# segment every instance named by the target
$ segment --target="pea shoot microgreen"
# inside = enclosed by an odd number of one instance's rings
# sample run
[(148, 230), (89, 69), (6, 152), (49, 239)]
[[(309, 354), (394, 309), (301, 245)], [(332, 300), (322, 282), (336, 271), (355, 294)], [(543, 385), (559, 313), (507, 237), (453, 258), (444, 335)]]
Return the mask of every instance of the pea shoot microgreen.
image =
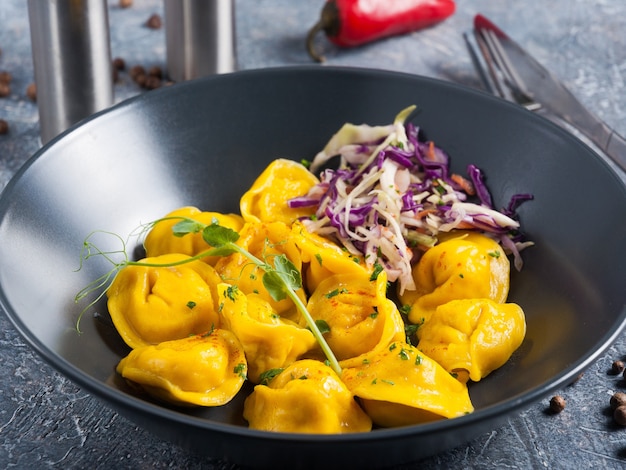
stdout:
[[(100, 251), (91, 240), (92, 233), (85, 239), (81, 253), (80, 269), (85, 261), (94, 256), (103, 256), (114, 266), (111, 270), (91, 283), (75, 296), (76, 303), (95, 292), (99, 292), (98, 296), (80, 314), (75, 327), (80, 332), (79, 324), (83, 314), (104, 296), (120, 270), (127, 266), (168, 267), (185, 264), (209, 256), (227, 256), (237, 252), (246, 258), (254, 265), (263, 271), (262, 281), (263, 285), (273, 299), (279, 301), (289, 297), (302, 315), (325, 355), (331, 368), (340, 376), (341, 368), (334, 354), (322, 334), (329, 332), (326, 327), (317, 323), (311, 316), (301, 298), (297, 295), (297, 291), (303, 287), (301, 273), (286, 255), (264, 254), (262, 260), (237, 244), (240, 235), (230, 228), (219, 225), (215, 219), (210, 225), (186, 217), (166, 217), (145, 225), (141, 233), (147, 232), (158, 223), (165, 220), (179, 219), (172, 228), (174, 236), (179, 237), (200, 232), (204, 241), (210, 246), (208, 250), (180, 261), (161, 264), (130, 260), (126, 250), (127, 243), (116, 234), (110, 234), (120, 239), (122, 246), (121, 250), (113, 252)], [(113, 260), (113, 254), (122, 255), (122, 261)]]
[(330, 327), (326, 321), (322, 319), (318, 319), (314, 321), (319, 330), (322, 334), (326, 334), (330, 332)]

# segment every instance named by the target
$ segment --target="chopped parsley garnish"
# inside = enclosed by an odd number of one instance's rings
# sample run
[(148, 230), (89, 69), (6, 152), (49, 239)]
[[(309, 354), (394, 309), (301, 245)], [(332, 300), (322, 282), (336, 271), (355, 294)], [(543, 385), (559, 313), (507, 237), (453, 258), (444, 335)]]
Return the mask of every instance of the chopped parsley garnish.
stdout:
[(245, 363), (239, 363), (234, 367), (233, 372), (241, 377), (245, 379), (246, 378), (246, 374), (247, 366)]
[(336, 296), (340, 294), (344, 294), (348, 293), (348, 290), (344, 288), (340, 289), (335, 289), (326, 294), (325, 293), (325, 297), (330, 299), (331, 298)]
[(411, 309), (411, 305), (405, 304), (406, 305), (402, 305), (399, 309), (400, 313), (404, 315), (408, 315), (410, 313)]
[(272, 379), (278, 375), (283, 372), (284, 368), (274, 368), (266, 371), (260, 374), (260, 384), (265, 385), (267, 385)]
[(379, 263), (376, 263), (375, 262), (373, 271), (369, 279), (371, 281), (376, 281), (380, 273), (384, 270), (383, 266)]
[(406, 349), (402, 348), (399, 353), (399, 357), (403, 360), (407, 360), (409, 359), (409, 355)]
[(225, 292), (226, 297), (230, 299), (231, 301), (235, 301), (235, 298), (237, 294), (238, 289), (237, 286), (231, 285), (229, 286), (228, 286)]

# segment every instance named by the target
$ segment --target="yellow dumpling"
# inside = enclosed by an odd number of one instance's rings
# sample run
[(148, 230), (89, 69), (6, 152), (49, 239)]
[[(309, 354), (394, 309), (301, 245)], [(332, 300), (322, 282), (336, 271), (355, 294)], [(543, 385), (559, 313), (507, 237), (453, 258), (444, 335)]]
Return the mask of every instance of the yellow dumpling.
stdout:
[[(246, 223), (240, 232), (240, 237), (237, 244), (247, 250), (257, 258), (273, 263), (273, 257), (277, 255), (285, 255), (300, 272), (302, 268), (300, 252), (296, 246), (291, 235), (291, 227), (281, 222), (272, 223)], [(216, 263), (215, 268), (224, 281), (237, 285), (240, 290), (246, 294), (255, 293), (268, 302), (275, 311), (280, 315), (298, 322), (299, 315), (293, 302), (288, 298), (278, 301), (273, 300), (270, 294), (263, 284), (263, 271), (252, 264), (249, 259), (237, 252), (221, 259)], [(305, 292), (301, 288), (297, 293), (304, 302)]]
[(317, 234), (309, 232), (302, 223), (296, 222), (292, 225), (294, 241), (301, 252), (306, 286), (309, 292), (313, 292), (321, 281), (334, 274), (350, 274), (371, 276), (372, 269), (366, 266), (362, 257), (356, 256), (351, 254), (337, 244), (326, 238)]
[[(109, 313), (116, 328), (123, 340), (132, 348), (159, 343), (205, 332), (219, 326), (219, 317), (217, 311), (217, 285), (221, 280), (213, 268), (202, 261), (196, 260), (175, 266), (157, 267), (128, 265), (120, 271), (107, 291)], [(188, 255), (176, 254), (170, 254), (144, 259), (141, 262), (155, 264), (170, 264), (189, 259)]]
[(316, 346), (317, 342), (311, 331), (287, 320), (281, 319), (267, 302), (257, 294), (244, 295), (237, 287), (224, 283), (218, 286), (218, 292), (221, 316), (223, 327), (233, 332), (241, 342), (247, 358), (249, 370), (248, 375), (250, 381), (254, 383), (261, 383), (260, 375), (270, 369), (284, 368), (296, 360), (302, 355)]
[(438, 307), (428, 322), (418, 329), (419, 341), (418, 348), (450, 372), (457, 374), (459, 379), (464, 381), (468, 378), (474, 381), (478, 381), (506, 363), (517, 348), (522, 344), (526, 330), (525, 316), (521, 307), (513, 303), (500, 304), (487, 299), (464, 299), (451, 301)]
[(233, 333), (218, 329), (209, 333), (137, 348), (131, 351), (117, 366), (117, 372), (134, 385), (156, 398), (178, 405), (220, 406), (229, 402), (240, 390), (245, 380), (247, 368), (246, 361), (241, 345)]
[(509, 287), (510, 263), (500, 245), (492, 239), (480, 233), (468, 232), (443, 241), (426, 251), (412, 271), (416, 287), (415, 291), (405, 291), (400, 297), (401, 304), (410, 306), (409, 320), (413, 323), (420, 324), (428, 320), (438, 306), (452, 300), (470, 298), (487, 298), (499, 303), (505, 302), (508, 295)]
[[(172, 253), (179, 253), (194, 256), (212, 248), (202, 239), (202, 233), (188, 234), (182, 237), (175, 236), (171, 228), (182, 220), (176, 217), (187, 217), (208, 225), (216, 222), (222, 226), (230, 228), (238, 232), (244, 224), (241, 216), (236, 214), (223, 214), (215, 212), (204, 212), (191, 205), (174, 210), (164, 217), (173, 219), (161, 221), (154, 225), (146, 237), (144, 244), (147, 258)], [(203, 261), (213, 265), (220, 258), (211, 256), (203, 258)]]
[(444, 368), (411, 345), (404, 342), (394, 342), (387, 348), (369, 356), (357, 366), (344, 369), (341, 378), (351, 392), (360, 399), (361, 404), (376, 425), (390, 427), (423, 423), (445, 418), (454, 418), (473, 412), (473, 408), (466, 385), (452, 377)]
[(248, 422), (251, 429), (279, 432), (328, 434), (337, 433), (366, 432), (371, 430), (372, 422), (359, 406), (350, 392), (331, 368), (319, 361), (307, 359), (298, 361), (289, 366), (271, 380), (268, 385), (257, 385), (252, 393), (246, 400), (244, 406), (244, 417)]
[(311, 188), (319, 182), (318, 178), (300, 163), (286, 159), (277, 159), (272, 161), (256, 180), (251, 187), (240, 199), (240, 210), (245, 222), (281, 222), (289, 224), (301, 217), (307, 217), (315, 213), (316, 207), (289, 208), (288, 201), (293, 198), (306, 195)]
[(331, 331), (325, 335), (326, 341), (343, 367), (347, 367), (354, 362), (360, 363), (360, 356), (381, 348), (385, 348), (392, 342), (405, 339), (404, 324), (395, 303), (386, 297), (387, 281), (386, 273), (382, 271), (375, 280), (370, 280), (369, 275), (358, 275), (342, 274), (334, 275), (322, 281), (310, 298), (307, 307), (313, 319), (325, 321)]

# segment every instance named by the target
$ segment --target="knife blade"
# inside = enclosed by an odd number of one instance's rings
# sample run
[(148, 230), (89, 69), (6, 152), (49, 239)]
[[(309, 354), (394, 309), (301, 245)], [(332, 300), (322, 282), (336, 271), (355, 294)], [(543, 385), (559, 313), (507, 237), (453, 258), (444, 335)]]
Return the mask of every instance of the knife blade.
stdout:
[(480, 34), (487, 30), (493, 33), (498, 39), (503, 51), (523, 84), (526, 93), (535, 101), (541, 104), (544, 109), (576, 128), (596, 145), (623, 170), (626, 171), (626, 139), (588, 110), (566, 87), (561, 80), (535, 59), (498, 27), (483, 15), (477, 14), (474, 19), (474, 30)]

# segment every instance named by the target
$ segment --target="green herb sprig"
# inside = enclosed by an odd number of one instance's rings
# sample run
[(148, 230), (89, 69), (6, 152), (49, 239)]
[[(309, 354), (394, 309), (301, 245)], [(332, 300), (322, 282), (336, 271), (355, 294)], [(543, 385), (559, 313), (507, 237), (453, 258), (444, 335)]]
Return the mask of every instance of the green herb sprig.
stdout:
[[(209, 225), (187, 217), (169, 217), (154, 221), (144, 227), (144, 232), (163, 220), (180, 219), (172, 228), (174, 236), (180, 237), (195, 233), (201, 233), (203, 239), (211, 248), (196, 255), (177, 262), (165, 263), (149, 263), (130, 260), (127, 254), (126, 243), (118, 236), (122, 242), (123, 249), (112, 253), (100, 251), (91, 241), (92, 233), (85, 240), (81, 254), (81, 268), (84, 261), (96, 255), (103, 256), (114, 265), (113, 269), (90, 284), (76, 295), (75, 300), (77, 302), (94, 292), (102, 290), (96, 299), (89, 304), (80, 314), (76, 326), (78, 332), (80, 320), (84, 312), (102, 298), (120, 270), (127, 266), (166, 267), (180, 265), (209, 256), (227, 256), (234, 253), (239, 253), (263, 271), (262, 283), (274, 301), (290, 298), (304, 318), (308, 327), (316, 339), (327, 359), (329, 366), (340, 376), (341, 368), (337, 359), (326, 341), (320, 328), (308, 311), (305, 305), (297, 294), (298, 290), (302, 288), (302, 278), (300, 272), (285, 254), (266, 256), (260, 259), (236, 243), (240, 235), (234, 230), (220, 225), (215, 221)], [(123, 255), (123, 260), (117, 263), (110, 255), (115, 253)]]
[(328, 361), (330, 366), (337, 374), (341, 374), (341, 368), (335, 356), (325, 339), (321, 330), (296, 292), (302, 288), (302, 278), (300, 272), (285, 254), (273, 255), (273, 267), (267, 256), (262, 260), (235, 243), (239, 238), (239, 234), (230, 228), (224, 227), (216, 223), (208, 224), (185, 218), (173, 226), (173, 232), (175, 236), (183, 236), (187, 234), (201, 232), (204, 241), (213, 248), (204, 254), (204, 256), (227, 256), (233, 253), (238, 253), (242, 255), (263, 271), (262, 283), (274, 301), (279, 301), (288, 297), (292, 300), (305, 319), (309, 328), (318, 342)]

